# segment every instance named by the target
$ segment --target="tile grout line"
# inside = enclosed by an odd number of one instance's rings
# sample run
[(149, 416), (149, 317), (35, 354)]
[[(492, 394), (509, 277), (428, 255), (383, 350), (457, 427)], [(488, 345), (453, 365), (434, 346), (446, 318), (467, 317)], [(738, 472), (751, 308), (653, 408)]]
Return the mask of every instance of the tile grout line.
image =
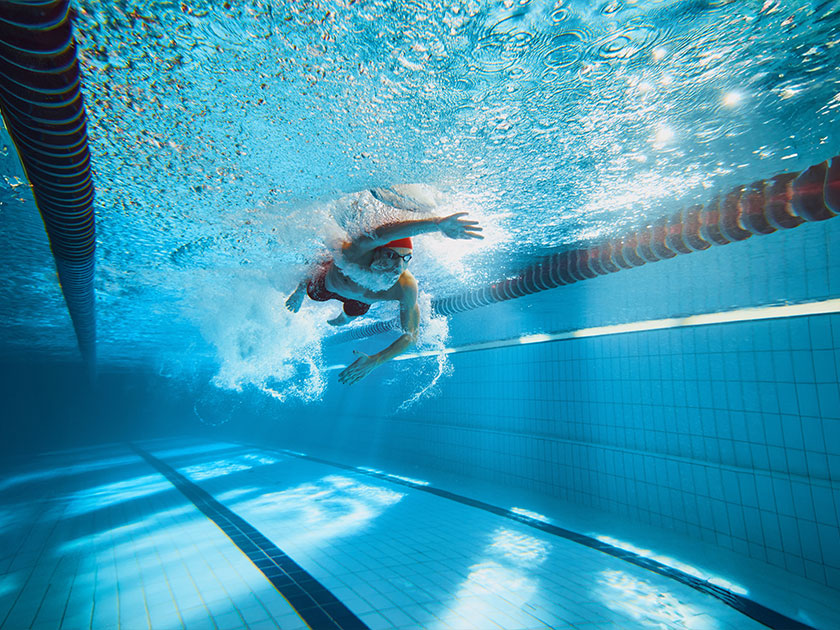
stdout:
[[(637, 456), (644, 456), (701, 467), (709, 467), (708, 462), (690, 457), (655, 451), (644, 451), (639, 449), (603, 443), (567, 438), (552, 437), (551, 434), (537, 431), (492, 429), (475, 425), (458, 425), (457, 429), (467, 432), (478, 432), (499, 436), (512, 436), (539, 440), (547, 442), (606, 451)], [(805, 483), (833, 490), (837, 484), (832, 478), (810, 477), (800, 473), (758, 468), (752, 469), (736, 464), (721, 462), (714, 462), (715, 467), (737, 474), (752, 472), (760, 476), (767, 476), (777, 480)], [(443, 422), (405, 418), (393, 418), (392, 422), (438, 427), (452, 427)], [(733, 438), (731, 441), (743, 444), (751, 444), (746, 440), (737, 440)], [(690, 437), (706, 437), (701, 435), (689, 434)]]
[(264, 575), (311, 629), (323, 630), (368, 630), (368, 626), (328, 590), (259, 531), (217, 500), (209, 493), (179, 473), (175, 469), (134, 444), (130, 444), (131, 448), (149, 464), (159, 472), (206, 516), (218, 526)]

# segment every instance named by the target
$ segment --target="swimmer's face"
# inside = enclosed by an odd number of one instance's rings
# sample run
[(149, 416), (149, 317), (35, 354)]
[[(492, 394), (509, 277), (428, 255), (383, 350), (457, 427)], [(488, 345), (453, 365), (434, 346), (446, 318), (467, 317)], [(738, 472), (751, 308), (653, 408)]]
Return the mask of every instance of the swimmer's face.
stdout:
[(375, 250), (373, 259), (371, 263), (371, 269), (375, 271), (390, 272), (405, 269), (407, 266), (412, 254), (412, 249), (400, 247), (388, 248), (383, 247)]

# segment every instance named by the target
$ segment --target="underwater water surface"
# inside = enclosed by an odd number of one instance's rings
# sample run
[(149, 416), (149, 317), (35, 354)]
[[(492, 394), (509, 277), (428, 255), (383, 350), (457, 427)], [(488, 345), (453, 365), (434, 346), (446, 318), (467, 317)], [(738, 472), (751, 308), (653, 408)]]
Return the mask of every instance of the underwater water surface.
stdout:
[[(101, 366), (151, 369), (177, 378), (210, 371), (223, 387), (284, 387), (290, 395), (314, 396), (323, 388), (321, 341), (332, 332), (323, 322), (334, 314), (329, 305), (306, 306), (300, 317), (290, 317), (281, 304), (300, 278), (344, 239), (391, 219), (466, 211), (485, 227), (485, 241), (453, 243), (438, 236), (420, 237), (412, 267), (427, 301), (495, 280), (544, 252), (612, 235), (729, 187), (809, 165), (833, 155), (840, 125), (840, 14), (836, 3), (814, 1), (621, 1), (375, 2), (76, 2), (73, 7), (96, 186), (98, 353)], [(8, 137), (2, 141), (2, 237), (11, 244), (2, 254), (2, 345), (10, 356), (33, 353), (73, 361), (75, 344), (41, 226)], [(428, 348), (445, 343), (446, 323), (440, 320), (425, 337)], [(393, 305), (377, 305), (371, 317), (393, 317)]]

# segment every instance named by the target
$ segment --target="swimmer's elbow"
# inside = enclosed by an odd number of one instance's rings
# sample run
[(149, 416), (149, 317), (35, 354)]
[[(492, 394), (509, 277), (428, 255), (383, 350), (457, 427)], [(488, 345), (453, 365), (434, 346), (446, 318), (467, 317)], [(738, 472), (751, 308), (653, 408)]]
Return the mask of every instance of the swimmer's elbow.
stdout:
[(343, 255), (347, 258), (352, 259), (376, 248), (378, 244), (375, 239), (368, 235), (360, 235), (349, 242), (345, 242), (342, 248)]
[(413, 325), (415, 326), (409, 325), (404, 328), (404, 332), (402, 336), (408, 346), (412, 346), (416, 345), (419, 339), (419, 326)]

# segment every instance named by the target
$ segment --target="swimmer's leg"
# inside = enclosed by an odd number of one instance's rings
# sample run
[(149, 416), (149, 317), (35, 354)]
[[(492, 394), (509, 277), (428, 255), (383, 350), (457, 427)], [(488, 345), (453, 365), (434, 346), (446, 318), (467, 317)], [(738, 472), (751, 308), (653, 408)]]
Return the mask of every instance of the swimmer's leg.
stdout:
[(287, 309), (293, 313), (297, 313), (300, 309), (305, 296), (308, 282), (305, 280), (300, 282), (295, 290), (287, 299), (285, 303)]
[(338, 316), (326, 322), (332, 326), (342, 326), (356, 319), (356, 316), (351, 316), (347, 315), (344, 311), (341, 311)]

